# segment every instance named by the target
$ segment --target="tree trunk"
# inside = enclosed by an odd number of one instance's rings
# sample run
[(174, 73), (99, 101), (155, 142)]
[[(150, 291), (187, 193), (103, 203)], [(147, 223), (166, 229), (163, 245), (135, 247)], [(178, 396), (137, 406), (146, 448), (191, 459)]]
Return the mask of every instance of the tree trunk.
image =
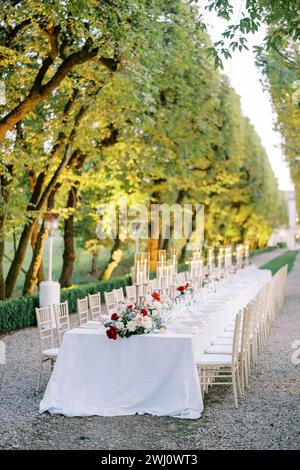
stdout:
[[(43, 251), (48, 232), (43, 223), (41, 228), (38, 233), (30, 266), (27, 272), (25, 277), (25, 281), (23, 289), (23, 295), (32, 295), (35, 287), (38, 281), (38, 274), (42, 261)], [(55, 196), (60, 187), (62, 183), (57, 183), (55, 187), (49, 196), (47, 206), (47, 210), (51, 210), (54, 208), (54, 204)], [(37, 221), (35, 221), (33, 225), (34, 226), (33, 230), (35, 230), (35, 226), (37, 226)]]
[[(74, 211), (69, 216), (64, 222), (64, 242), (63, 263), (62, 270), (60, 278), (60, 283), (62, 287), (68, 287), (71, 285), (71, 281), (73, 270), (75, 257), (74, 242)], [(72, 187), (69, 192), (68, 196), (67, 207), (69, 209), (75, 209), (76, 207), (78, 187)]]
[(5, 298), (5, 285), (4, 270), (3, 263), (4, 253), (5, 243), (3, 233), (0, 233), (0, 300), (6, 299)]
[(63, 264), (60, 279), (60, 283), (62, 287), (68, 287), (71, 285), (71, 281), (73, 272), (75, 258), (74, 239), (74, 214), (77, 204), (78, 195), (80, 183), (80, 177), (82, 173), (83, 164), (86, 156), (80, 153), (76, 155), (74, 162), (72, 160), (72, 166), (74, 167), (74, 171), (77, 177), (69, 191), (67, 203), (67, 210), (72, 211), (66, 220), (65, 218), (64, 227), (64, 241)]
[[(65, 220), (64, 227), (64, 244), (63, 263), (60, 281), (62, 287), (70, 287), (73, 271), (75, 258), (74, 239), (74, 214), (77, 204), (78, 195), (80, 183), (80, 178), (86, 155), (82, 154), (79, 154), (75, 163), (74, 164), (74, 171), (77, 177), (70, 190), (68, 195), (67, 208), (72, 211), (68, 218)], [(99, 148), (111, 146), (116, 143), (118, 135), (118, 131), (111, 126), (111, 132), (108, 138), (103, 139), (99, 147)], [(92, 267), (91, 274), (97, 274), (97, 263), (98, 253), (94, 253), (92, 260)]]
[[(31, 239), (31, 244), (33, 253), (34, 253), (39, 234), (38, 229), (38, 221), (35, 221), (34, 226), (34, 227)], [(39, 285), (45, 279), (44, 274), (43, 263), (42, 259), (41, 259), (39, 268), (37, 274), (37, 281)]]
[(15, 229), (14, 227), (13, 232), (13, 241), (14, 253), (16, 252), (17, 246), (17, 239)]
[(99, 250), (98, 252), (93, 252), (92, 257), (91, 269), (90, 274), (94, 276), (98, 275), (97, 274), (97, 263), (99, 254)]
[[(151, 204), (150, 205), (150, 213), (148, 229), (147, 251), (150, 256), (150, 270), (155, 272), (158, 256), (158, 250), (160, 249), (161, 231), (161, 226), (159, 212), (156, 218), (152, 209), (151, 211)], [(160, 194), (159, 190), (153, 192), (150, 198), (151, 203), (154, 201), (158, 204)], [(154, 182), (158, 185), (160, 184), (165, 180), (161, 179)], [(159, 220), (158, 221), (158, 226), (155, 225), (155, 219)], [(152, 219), (151, 215), (154, 215), (154, 218)]]
[[(174, 234), (174, 220), (171, 220), (170, 223), (170, 237), (164, 239), (162, 238), (160, 246), (162, 247), (160, 249), (168, 251), (170, 248), (172, 238), (173, 240)], [(182, 190), (179, 190), (177, 193), (176, 200), (175, 198), (174, 204), (179, 204), (180, 206), (183, 201), (186, 194), (186, 192)], [(183, 214), (182, 212), (182, 216), (183, 218)]]
[[(4, 274), (4, 269), (3, 265), (4, 263), (5, 237), (5, 225), (7, 214), (7, 208), (6, 206), (9, 201), (10, 194), (9, 191), (9, 187), (10, 179), (6, 175), (2, 174), (0, 177), (0, 196), (1, 200), (0, 215), (0, 299), (6, 298), (6, 288)], [(13, 173), (13, 165), (7, 166), (7, 171), (11, 177)]]
[(196, 208), (193, 208), (192, 221), (192, 226), (190, 227), (190, 231), (187, 238), (185, 243), (181, 250), (181, 252), (179, 258), (179, 264), (184, 262), (186, 258), (187, 252), (187, 247), (191, 239), (196, 228), (195, 226), (197, 213), (195, 209)]
[(150, 271), (155, 271), (158, 257), (159, 245), (159, 239), (154, 239), (150, 237), (147, 241), (147, 251), (150, 255)]
[(36, 286), (38, 282), (38, 275), (41, 265), (42, 261), (42, 257), (44, 245), (47, 237), (48, 231), (43, 225), (38, 233), (34, 249), (32, 260), (29, 268), (27, 272), (25, 277), (25, 281), (23, 291), (24, 296), (28, 295), (32, 295)]
[[(75, 150), (71, 155), (71, 147), (76, 134), (77, 127), (87, 108), (88, 107), (82, 105), (74, 121), (74, 126), (70, 134), (69, 140), (66, 144), (63, 157), (47, 185), (42, 192), (45, 176), (44, 174), (40, 174), (38, 178), (29, 204), (27, 208), (28, 212), (34, 208), (36, 212), (41, 211), (51, 194), (61, 174), (70, 161), (76, 158), (79, 154), (79, 150)], [(26, 225), (20, 238), (17, 250), (6, 279), (6, 297), (10, 297), (12, 294), (16, 284), (18, 276), (22, 267), (31, 238), (35, 220), (37, 219), (37, 214), (32, 221), (27, 225)], [(59, 143), (65, 142), (65, 138), (64, 134)]]
[(109, 280), (113, 272), (117, 267), (121, 261), (123, 254), (123, 253), (120, 247), (121, 246), (121, 242), (118, 235), (114, 241), (114, 243), (111, 251), (110, 258), (104, 268), (101, 275), (101, 280)]
[(24, 228), (20, 238), (17, 250), (12, 263), (9, 270), (6, 280), (6, 298), (11, 297), (19, 274), (21, 270), (26, 253), (28, 245), (30, 241), (33, 229), (33, 224), (32, 222), (27, 225)]

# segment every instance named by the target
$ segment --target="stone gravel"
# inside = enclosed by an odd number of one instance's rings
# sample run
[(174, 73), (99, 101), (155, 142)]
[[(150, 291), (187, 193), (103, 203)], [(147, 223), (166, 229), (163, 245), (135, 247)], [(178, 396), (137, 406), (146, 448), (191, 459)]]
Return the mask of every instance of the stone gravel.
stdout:
[(142, 449), (146, 450), (163, 449), (169, 450), (186, 449), (300, 449), (299, 391), (300, 387), (299, 374), (300, 366), (292, 363), (292, 342), (300, 339), (300, 254), (296, 260), (293, 271), (288, 275), (288, 293), (285, 305), (273, 324), (271, 336), (264, 352), (260, 356), (258, 365), (251, 378), (250, 386), (238, 410), (234, 408), (230, 387), (214, 387), (205, 400), (205, 409), (201, 418), (194, 421), (164, 417), (140, 416), (67, 418), (62, 416), (37, 413), (42, 394), (34, 395), (38, 364), (38, 338), (36, 328), (29, 328), (0, 337), (6, 343), (7, 353), (7, 365), (0, 365), (0, 449)]

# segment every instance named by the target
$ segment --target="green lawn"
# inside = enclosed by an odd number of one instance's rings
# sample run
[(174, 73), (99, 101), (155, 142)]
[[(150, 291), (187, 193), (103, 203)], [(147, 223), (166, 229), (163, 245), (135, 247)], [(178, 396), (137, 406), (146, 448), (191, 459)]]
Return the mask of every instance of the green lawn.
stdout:
[(250, 256), (256, 256), (264, 253), (273, 251), (277, 249), (277, 246), (269, 246), (271, 247), (266, 247), (260, 248), (253, 250), (250, 254)]
[(287, 264), (288, 266), (288, 273), (292, 270), (294, 262), (299, 252), (298, 250), (296, 251), (288, 251), (281, 255), (275, 258), (259, 268), (262, 269), (267, 269), (271, 270), (273, 275), (282, 267)]

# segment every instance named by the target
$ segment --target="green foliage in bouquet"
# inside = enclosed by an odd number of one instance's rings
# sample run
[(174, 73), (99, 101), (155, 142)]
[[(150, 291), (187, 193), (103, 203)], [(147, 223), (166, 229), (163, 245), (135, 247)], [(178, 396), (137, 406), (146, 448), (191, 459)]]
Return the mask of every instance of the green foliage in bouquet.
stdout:
[(135, 306), (131, 305), (125, 306), (122, 312), (112, 314), (110, 320), (106, 321), (104, 325), (107, 329), (106, 334), (109, 339), (116, 340), (119, 335), (122, 338), (128, 338), (133, 335), (147, 334), (155, 330), (161, 330), (164, 326), (159, 313), (160, 302), (154, 302), (146, 305)]

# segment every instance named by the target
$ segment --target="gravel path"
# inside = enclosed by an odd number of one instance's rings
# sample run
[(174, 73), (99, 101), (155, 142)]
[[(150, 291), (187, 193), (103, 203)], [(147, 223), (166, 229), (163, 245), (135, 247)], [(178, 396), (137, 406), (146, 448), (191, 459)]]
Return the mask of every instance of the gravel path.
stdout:
[(251, 257), (251, 263), (257, 266), (258, 267), (262, 266), (270, 261), (275, 258), (276, 258), (281, 255), (287, 251), (289, 251), (285, 248), (281, 249), (277, 249), (269, 252), (264, 253)]
[(222, 388), (215, 387), (210, 393), (201, 419), (194, 421), (176, 419), (164, 417), (159, 418), (150, 416), (69, 418), (47, 414), (39, 415), (38, 408), (41, 396), (33, 396), (37, 371), (38, 359), (36, 353), (38, 341), (36, 329), (30, 328), (1, 337), (6, 342), (8, 357), (6, 366), (0, 366), (0, 449), (148, 449), (296, 449), (300, 447), (299, 427), (299, 367), (292, 363), (292, 342), (300, 337), (300, 254), (288, 279), (288, 294), (284, 307), (275, 320), (267, 348), (260, 356), (258, 367), (252, 377), (249, 390), (239, 409), (234, 410), (231, 392), (228, 387)]

